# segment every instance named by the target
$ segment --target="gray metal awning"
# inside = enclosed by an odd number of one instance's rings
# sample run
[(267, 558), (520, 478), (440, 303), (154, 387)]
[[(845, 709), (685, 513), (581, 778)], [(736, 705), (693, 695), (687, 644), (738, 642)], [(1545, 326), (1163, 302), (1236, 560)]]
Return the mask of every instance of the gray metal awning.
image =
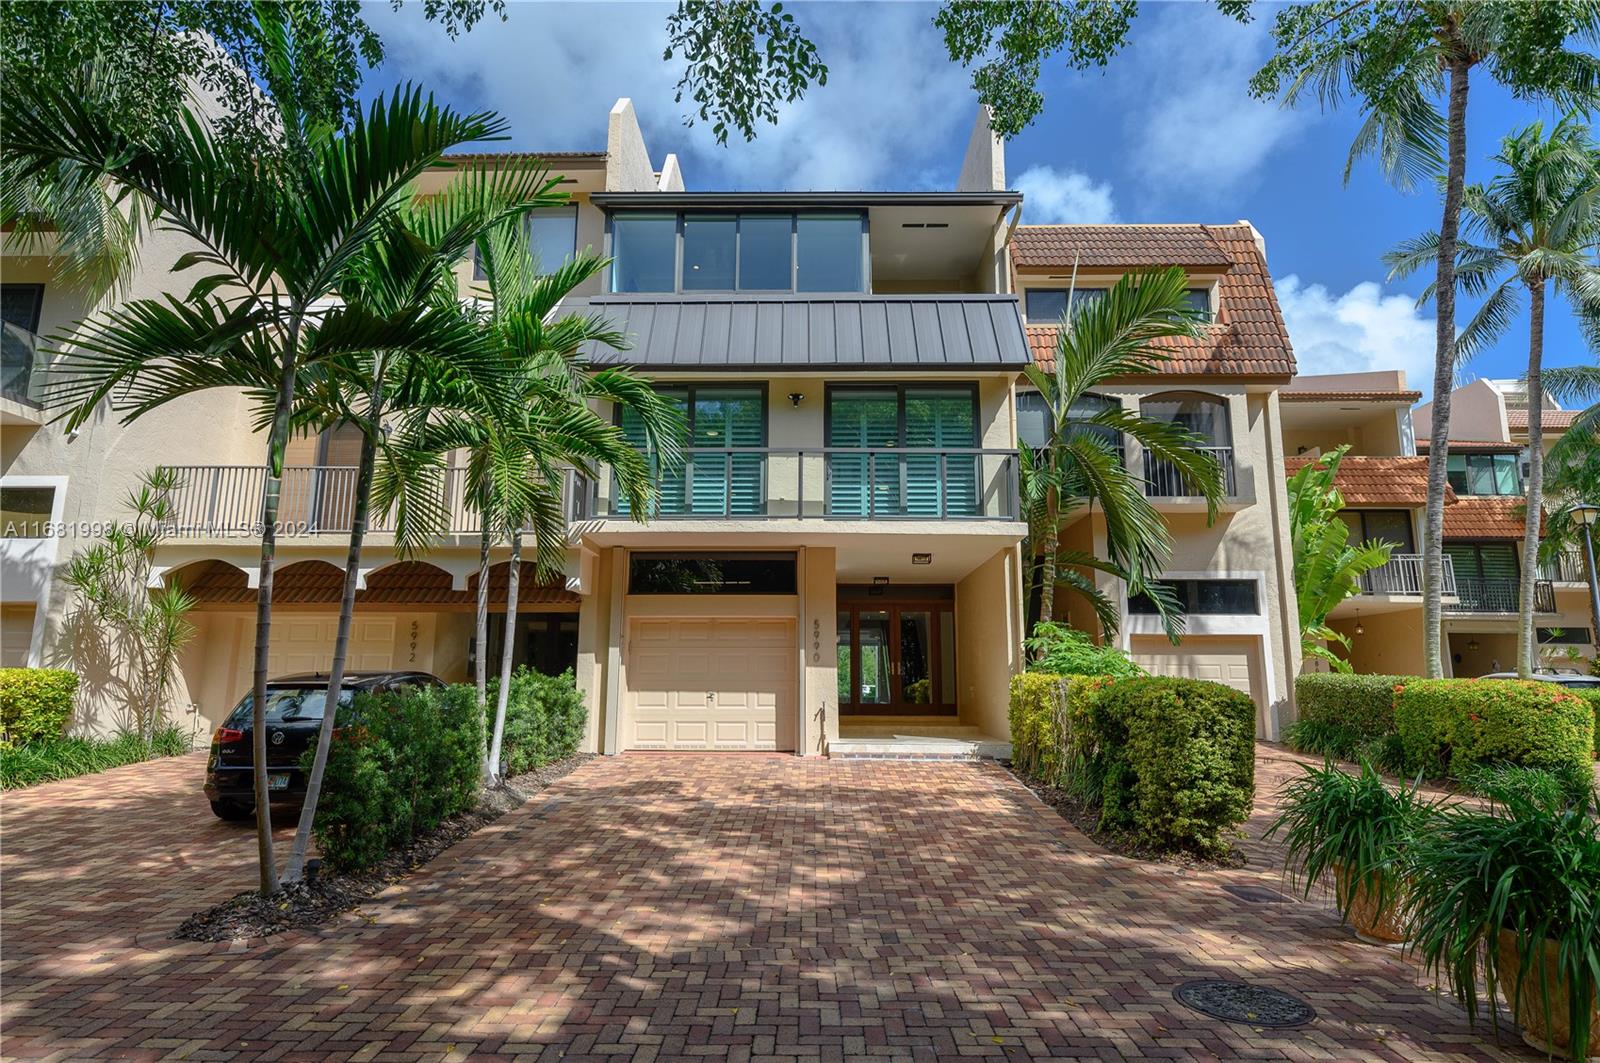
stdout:
[(660, 370), (790, 369), (795, 370), (915, 368), (934, 371), (1019, 370), (1031, 361), (1016, 297), (1008, 295), (937, 294), (933, 295), (801, 295), (761, 296), (608, 295), (566, 304), (573, 311), (603, 313), (628, 337), (631, 347), (626, 352), (592, 345), (585, 353), (595, 365), (623, 365)]

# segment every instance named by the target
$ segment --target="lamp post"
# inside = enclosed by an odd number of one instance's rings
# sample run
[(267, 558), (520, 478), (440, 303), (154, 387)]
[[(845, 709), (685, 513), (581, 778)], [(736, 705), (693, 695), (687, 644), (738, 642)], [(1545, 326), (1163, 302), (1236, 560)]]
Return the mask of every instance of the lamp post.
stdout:
[(1592, 643), (1600, 648), (1600, 582), (1597, 582), (1597, 574), (1592, 527), (1600, 516), (1600, 506), (1585, 504), (1573, 508), (1573, 516), (1582, 527), (1584, 541), (1591, 609), (1591, 633)]

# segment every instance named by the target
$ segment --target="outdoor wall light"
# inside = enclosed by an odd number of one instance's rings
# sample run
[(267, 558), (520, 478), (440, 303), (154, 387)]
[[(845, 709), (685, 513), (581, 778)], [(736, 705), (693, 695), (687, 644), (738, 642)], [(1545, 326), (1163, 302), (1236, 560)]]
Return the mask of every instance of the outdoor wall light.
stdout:
[(805, 398), (805, 394), (798, 392), (793, 393), (789, 393), (788, 397), (792, 405), (797, 408)]
[(931, 553), (912, 553), (911, 560), (913, 565), (931, 565), (933, 559)]
[(1359, 612), (1357, 609), (1354, 630), (1354, 634), (1358, 636), (1364, 635), (1364, 627), (1361, 622), (1359, 616)]
[(1476, 638), (1470, 638), (1466, 645), (1466, 649), (1470, 652), (1478, 652), (1480, 645)]

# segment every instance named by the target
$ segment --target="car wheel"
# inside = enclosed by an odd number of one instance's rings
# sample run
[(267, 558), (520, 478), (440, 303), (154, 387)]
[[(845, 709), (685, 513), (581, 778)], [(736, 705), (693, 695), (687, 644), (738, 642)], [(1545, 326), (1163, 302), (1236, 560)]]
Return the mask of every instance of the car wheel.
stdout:
[(214, 800), (209, 803), (212, 810), (217, 817), (225, 821), (235, 822), (254, 819), (254, 808), (232, 801), (220, 801)]

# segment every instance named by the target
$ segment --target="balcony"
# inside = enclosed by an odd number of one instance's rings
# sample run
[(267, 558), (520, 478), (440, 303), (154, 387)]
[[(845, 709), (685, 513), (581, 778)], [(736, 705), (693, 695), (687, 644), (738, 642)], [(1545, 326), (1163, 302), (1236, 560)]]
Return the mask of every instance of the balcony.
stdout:
[[(175, 466), (179, 484), (168, 494), (173, 508), (172, 534), (184, 537), (229, 537), (260, 536), (267, 469), (260, 466)], [(351, 529), (358, 469), (352, 466), (286, 467), (281, 483), (277, 529), (280, 536), (348, 534)], [(482, 526), (477, 513), (465, 504), (465, 470), (454, 466), (445, 471), (439, 494), (448, 517), (446, 534), (475, 536)], [(570, 473), (563, 494), (569, 524), (589, 515), (581, 508), (589, 493), (582, 478)], [(371, 513), (368, 532), (379, 534), (394, 532), (394, 518), (392, 513)]]
[[(1200, 493), (1190, 484), (1173, 463), (1145, 453), (1144, 458), (1145, 480), (1145, 495), (1151, 498), (1172, 498), (1195, 497)], [(1232, 446), (1193, 447), (1197, 451), (1211, 455), (1221, 467), (1225, 498), (1235, 498), (1238, 494), (1233, 450)]]
[(1540, 563), (1540, 575), (1542, 579), (1553, 582), (1587, 584), (1588, 580), (1587, 564), (1582, 554), (1574, 550), (1569, 550), (1561, 553), (1549, 560)]
[[(753, 521), (779, 519), (856, 520), (1020, 520), (1016, 451), (978, 448), (784, 448), (734, 447), (730, 448), (686, 448), (682, 470), (662, 478), (653, 520), (722, 520)], [(632, 518), (624, 501), (616, 498), (614, 484), (611, 497), (594, 496), (579, 508), (596, 518)]]
[[(1421, 597), (1423, 593), (1423, 559), (1421, 554), (1392, 554), (1388, 562), (1364, 574), (1361, 579), (1361, 595)], [(1442, 593), (1446, 598), (1458, 595), (1458, 583), (1454, 573), (1453, 558), (1445, 555), (1442, 559)]]
[[(1474, 613), (1516, 614), (1520, 607), (1521, 581), (1516, 579), (1469, 577), (1458, 577), (1456, 581), (1458, 601), (1445, 607), (1447, 612)], [(1556, 613), (1553, 584), (1547, 580), (1536, 580), (1534, 597), (1535, 611), (1539, 613)]]

